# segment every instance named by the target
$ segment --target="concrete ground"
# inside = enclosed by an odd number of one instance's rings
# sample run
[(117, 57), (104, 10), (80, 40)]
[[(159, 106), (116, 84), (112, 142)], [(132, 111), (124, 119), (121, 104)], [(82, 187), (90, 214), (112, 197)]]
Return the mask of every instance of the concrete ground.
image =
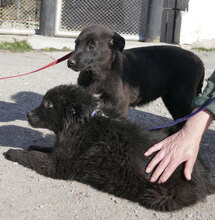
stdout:
[[(185, 219), (200, 220), (213, 220), (215, 215), (215, 195), (209, 196), (206, 200), (195, 205), (176, 212), (168, 213), (164, 213), (148, 210), (132, 202), (112, 196), (96, 190), (86, 185), (75, 182), (56, 180), (42, 176), (29, 169), (23, 167), (4, 158), (3, 153), (12, 148), (20, 148), (25, 149), (30, 145), (52, 145), (54, 138), (53, 134), (46, 130), (38, 129), (34, 129), (29, 126), (26, 119), (26, 112), (35, 107), (39, 104), (45, 92), (49, 89), (59, 84), (76, 83), (78, 74), (68, 69), (65, 61), (55, 66), (37, 73), (23, 77), (0, 81), (0, 193), (0, 219), (3, 220), (38, 220), (59, 220), (57, 219), (70, 220), (101, 220), (158, 220), (180, 220)], [(13, 53), (4, 51), (0, 51), (0, 77), (24, 73), (36, 69), (49, 63), (67, 53), (68, 52), (52, 52), (47, 53), (39, 51), (35, 51), (24, 53)], [(142, 108), (129, 110), (129, 118), (135, 121), (144, 127), (148, 127), (163, 124), (170, 120), (170, 116), (160, 99)], [(215, 124), (213, 123), (202, 139), (200, 154), (215, 173)], [(212, 73), (215, 68), (215, 52), (195, 52), (202, 58), (206, 68), (206, 78)], [(46, 38), (36, 39), (38, 37), (25, 38), (38, 48), (42, 45), (45, 47), (51, 47), (51, 39)], [(72, 48), (74, 40), (58, 38), (53, 44), (55, 48), (58, 44)], [(134, 42), (127, 42), (127, 47), (147, 45), (149, 44)], [(7, 39), (12, 38), (8, 36), (0, 36), (0, 41)], [(45, 39), (47, 39), (47, 44), (43, 44)]]

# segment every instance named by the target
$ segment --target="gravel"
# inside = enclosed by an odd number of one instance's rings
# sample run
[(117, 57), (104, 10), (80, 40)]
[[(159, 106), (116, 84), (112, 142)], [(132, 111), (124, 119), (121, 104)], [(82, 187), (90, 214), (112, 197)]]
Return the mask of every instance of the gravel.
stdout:
[[(87, 220), (153, 220), (180, 220), (184, 219), (197, 220), (213, 220), (215, 215), (215, 195), (209, 196), (206, 200), (195, 205), (176, 212), (168, 213), (156, 212), (152, 210), (148, 210), (136, 204), (126, 200), (115, 197), (96, 190), (86, 185), (73, 181), (56, 180), (42, 176), (31, 170), (23, 167), (16, 163), (6, 160), (2, 154), (10, 148), (20, 148), (25, 149), (30, 145), (52, 145), (54, 138), (53, 134), (47, 130), (38, 129), (34, 129), (29, 126), (26, 119), (26, 112), (35, 107), (39, 104), (45, 92), (49, 89), (59, 84), (76, 83), (77, 74), (66, 67), (66, 63), (64, 62), (55, 66), (37, 73), (23, 77), (2, 81), (0, 81), (0, 180), (0, 219), (4, 220), (33, 219), (37, 220), (41, 219), (54, 220), (62, 219)], [(0, 64), (1, 76), (11, 75), (28, 72), (51, 62), (55, 59), (65, 54), (64, 52), (46, 53), (36, 51), (24, 53), (15, 53), (0, 51)], [(171, 120), (171, 118), (160, 99), (141, 108), (133, 109), (129, 110), (129, 118), (135, 121), (144, 127), (148, 127), (163, 124)], [(204, 136), (202, 141), (200, 153), (206, 163), (215, 172), (215, 125), (213, 122), (209, 129)], [(193, 51), (201, 57), (206, 67), (206, 78), (212, 73), (215, 68), (215, 52), (208, 53)]]

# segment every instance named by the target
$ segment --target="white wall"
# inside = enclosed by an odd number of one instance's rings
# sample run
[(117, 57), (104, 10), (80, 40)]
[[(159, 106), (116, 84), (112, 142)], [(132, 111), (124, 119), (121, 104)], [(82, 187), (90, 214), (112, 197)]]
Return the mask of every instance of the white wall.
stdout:
[(215, 48), (215, 0), (190, 0), (189, 2), (189, 6), (188, 11), (182, 12), (182, 21), (180, 37), (180, 44), (200, 44), (203, 42), (207, 42), (209, 46)]

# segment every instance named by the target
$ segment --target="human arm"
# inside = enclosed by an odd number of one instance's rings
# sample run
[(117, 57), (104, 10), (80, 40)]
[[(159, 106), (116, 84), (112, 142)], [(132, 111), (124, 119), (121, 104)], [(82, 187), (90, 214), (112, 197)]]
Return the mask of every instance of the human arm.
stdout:
[[(174, 171), (181, 163), (185, 162), (185, 166), (184, 173), (186, 179), (190, 180), (194, 164), (196, 160), (199, 149), (199, 147), (202, 136), (209, 126), (215, 116), (215, 103), (211, 103), (205, 110), (200, 112), (188, 120), (185, 124), (181, 130), (162, 141), (156, 144), (149, 149), (145, 152), (145, 156), (149, 156), (154, 152), (158, 151), (157, 153), (148, 165), (146, 169), (147, 173), (151, 172), (155, 166), (157, 166), (152, 175), (150, 181), (154, 182), (158, 180), (159, 184), (167, 181)], [(194, 99), (192, 104), (196, 111), (199, 106), (203, 105), (207, 100), (215, 96), (215, 71), (208, 80), (207, 85), (202, 94), (201, 94)]]

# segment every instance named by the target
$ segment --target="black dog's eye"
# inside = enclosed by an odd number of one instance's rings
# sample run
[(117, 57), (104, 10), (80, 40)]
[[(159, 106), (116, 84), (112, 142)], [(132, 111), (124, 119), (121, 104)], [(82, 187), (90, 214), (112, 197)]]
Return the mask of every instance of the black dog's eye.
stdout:
[(47, 109), (53, 108), (53, 105), (51, 101), (46, 101), (44, 104), (45, 108), (49, 108)]
[(91, 51), (95, 49), (95, 45), (91, 44), (89, 46), (88, 44), (88, 49)]

